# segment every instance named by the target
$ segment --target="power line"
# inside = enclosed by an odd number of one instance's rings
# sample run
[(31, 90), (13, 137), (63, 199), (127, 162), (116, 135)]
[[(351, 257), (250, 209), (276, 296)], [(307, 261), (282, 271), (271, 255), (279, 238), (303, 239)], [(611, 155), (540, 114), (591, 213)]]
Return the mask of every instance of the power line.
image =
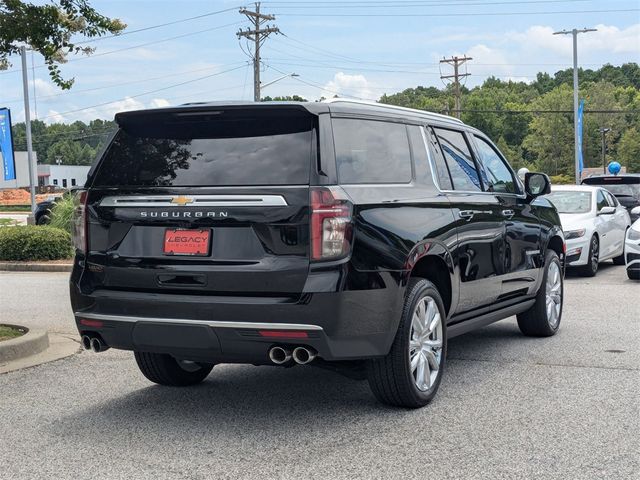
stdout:
[[(177, 72), (160, 76), (143, 78), (126, 82), (119, 82), (92, 88), (58, 93), (39, 97), (40, 100), (45, 99), (78, 94), (108, 89), (111, 88), (147, 82), (184, 75), (187, 74), (200, 72), (222, 67), (241, 64), (243, 66), (247, 64), (245, 60), (231, 63), (218, 65), (197, 69)], [(22, 99), (12, 99), (3, 101), (0, 103), (7, 104), (22, 102)]]
[[(209, 32), (232, 26), (240, 25), (245, 23), (244, 21), (240, 21), (196, 31), (152, 41), (144, 43), (109, 51), (97, 53), (86, 56), (81, 56), (67, 60), (65, 63), (71, 63), (83, 60), (91, 59), (125, 51), (131, 50), (161, 43), (187, 37)], [(13, 69), (0, 72), (0, 75), (3, 75), (20, 71), (20, 69)], [(48, 64), (43, 64), (32, 67), (36, 69), (48, 68)]]
[(75, 45), (90, 43), (123, 36), (146, 31), (163, 27), (173, 25), (190, 21), (215, 15), (231, 11), (237, 10), (240, 6), (236, 6), (225, 9), (206, 13), (191, 17), (186, 18), (164, 23), (141, 28), (133, 30), (128, 30), (124, 32), (112, 35), (89, 39), (78, 42), (74, 42)]
[(542, 15), (554, 15), (596, 13), (619, 13), (640, 12), (638, 8), (630, 9), (616, 9), (594, 10), (564, 11), (512, 12), (471, 12), (449, 13), (417, 13), (419, 12), (397, 14), (393, 13), (329, 13), (325, 14), (321, 13), (308, 14), (304, 13), (292, 13), (280, 12), (278, 15), (306, 17), (306, 16), (321, 17), (452, 17), (475, 16), (519, 16)]
[(226, 73), (243, 68), (244, 64), (240, 66), (194, 79), (153, 90), (134, 95), (130, 95), (116, 100), (101, 103), (85, 107), (64, 112), (59, 112), (40, 118), (42, 119), (65, 115), (70, 113), (74, 113), (87, 110), (98, 107), (120, 102), (128, 99), (132, 99), (166, 90), (180, 86), (192, 83)]
[(383, 2), (367, 2), (363, 1), (349, 2), (315, 2), (312, 4), (300, 2), (263, 2), (274, 8), (314, 9), (329, 8), (340, 8), (344, 9), (365, 8), (399, 8), (429, 6), (427, 7), (442, 6), (454, 7), (461, 6), (480, 6), (503, 5), (534, 4), (546, 4), (567, 3), (588, 2), (592, 0), (530, 0), (508, 1), (482, 1), (451, 3), (453, 2), (444, 3), (440, 0), (432, 3), (423, 0), (416, 2), (395, 2), (391, 1)]

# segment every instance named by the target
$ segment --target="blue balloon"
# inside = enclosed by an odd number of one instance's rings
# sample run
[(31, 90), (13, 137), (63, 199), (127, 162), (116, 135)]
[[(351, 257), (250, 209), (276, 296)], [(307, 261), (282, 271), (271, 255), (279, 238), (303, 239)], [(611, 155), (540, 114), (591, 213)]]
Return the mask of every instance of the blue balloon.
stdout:
[(608, 166), (608, 171), (613, 175), (617, 175), (621, 170), (621, 166), (619, 162), (613, 161), (614, 162), (610, 162)]

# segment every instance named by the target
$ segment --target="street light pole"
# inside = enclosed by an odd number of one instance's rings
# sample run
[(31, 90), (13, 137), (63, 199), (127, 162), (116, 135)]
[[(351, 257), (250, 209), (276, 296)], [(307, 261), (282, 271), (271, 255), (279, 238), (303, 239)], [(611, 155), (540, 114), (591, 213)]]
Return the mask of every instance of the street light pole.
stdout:
[(612, 129), (603, 127), (599, 129), (599, 131), (602, 136), (602, 156), (603, 172), (606, 176), (606, 134)]
[(30, 108), (27, 69), (26, 47), (22, 46), (20, 50), (21, 54), (23, 85), (23, 91), (25, 114), (26, 137), (28, 160), (29, 181), (31, 200), (31, 209), (32, 217), (35, 213), (36, 208), (35, 195), (33, 158), (32, 137), (31, 131)]
[(565, 30), (552, 33), (555, 35), (564, 35), (571, 34), (573, 38), (573, 92), (574, 114), (574, 146), (575, 178), (576, 184), (580, 184), (579, 157), (579, 149), (578, 114), (578, 108), (579, 104), (578, 95), (578, 73), (577, 50), (577, 37), (578, 33), (584, 33), (597, 31), (597, 29), (583, 29), (579, 30), (574, 28), (570, 31)]
[(282, 76), (276, 79), (261, 85), (261, 89), (263, 89), (279, 81), (289, 77), (298, 77), (299, 75), (295, 73), (290, 73)]

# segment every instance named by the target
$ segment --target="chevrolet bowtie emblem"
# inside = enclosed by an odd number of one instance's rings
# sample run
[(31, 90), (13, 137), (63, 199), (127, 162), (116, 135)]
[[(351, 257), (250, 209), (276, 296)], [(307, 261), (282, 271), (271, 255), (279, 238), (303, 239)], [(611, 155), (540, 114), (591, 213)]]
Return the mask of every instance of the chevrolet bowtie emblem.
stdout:
[(174, 197), (171, 199), (171, 203), (174, 204), (182, 206), (193, 203), (194, 199), (191, 197), (181, 196), (177, 196), (179, 197)]

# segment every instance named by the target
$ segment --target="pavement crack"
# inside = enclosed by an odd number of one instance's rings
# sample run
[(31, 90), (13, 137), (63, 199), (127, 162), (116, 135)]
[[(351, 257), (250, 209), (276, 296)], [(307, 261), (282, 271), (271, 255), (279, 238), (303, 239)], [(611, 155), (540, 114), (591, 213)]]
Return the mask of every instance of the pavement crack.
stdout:
[(630, 367), (606, 366), (598, 365), (589, 365), (573, 364), (557, 363), (535, 362), (531, 363), (514, 361), (506, 361), (460, 357), (448, 357), (447, 360), (455, 360), (473, 362), (478, 362), (500, 364), (504, 365), (509, 364), (534, 365), (539, 366), (562, 367), (571, 368), (594, 369), (610, 370), (635, 371), (640, 371), (640, 367), (636, 368)]

